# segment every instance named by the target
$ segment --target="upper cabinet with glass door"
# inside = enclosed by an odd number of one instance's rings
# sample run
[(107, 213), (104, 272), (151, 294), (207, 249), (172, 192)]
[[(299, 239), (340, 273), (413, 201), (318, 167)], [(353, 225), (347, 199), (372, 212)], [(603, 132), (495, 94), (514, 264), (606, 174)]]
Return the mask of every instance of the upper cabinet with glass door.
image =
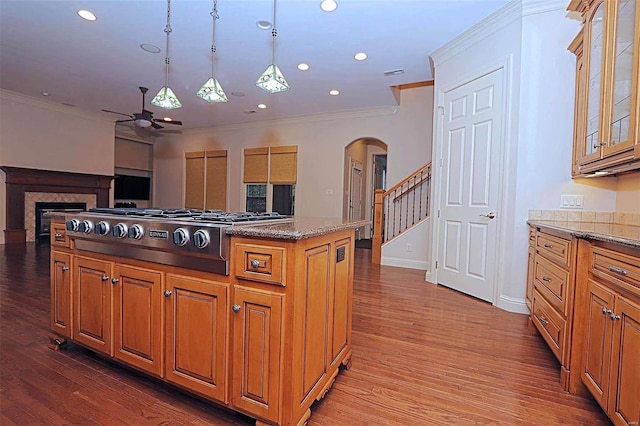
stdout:
[(629, 162), (631, 167), (640, 159), (640, 148), (638, 134), (639, 99), (638, 78), (640, 71), (639, 37), (640, 13), (636, 0), (572, 0), (568, 9), (583, 14), (583, 45), (580, 50), (577, 72), (574, 148), (574, 175), (584, 175)]

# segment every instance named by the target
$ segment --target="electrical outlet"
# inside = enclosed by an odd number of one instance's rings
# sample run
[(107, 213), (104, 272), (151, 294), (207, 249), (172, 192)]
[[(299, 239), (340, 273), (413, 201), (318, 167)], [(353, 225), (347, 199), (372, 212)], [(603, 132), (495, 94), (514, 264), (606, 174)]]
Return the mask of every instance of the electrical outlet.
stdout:
[(583, 195), (561, 195), (561, 203), (560, 207), (563, 209), (583, 209)]
[(413, 250), (412, 244), (407, 244), (406, 247), (406, 251), (408, 252), (412, 252)]

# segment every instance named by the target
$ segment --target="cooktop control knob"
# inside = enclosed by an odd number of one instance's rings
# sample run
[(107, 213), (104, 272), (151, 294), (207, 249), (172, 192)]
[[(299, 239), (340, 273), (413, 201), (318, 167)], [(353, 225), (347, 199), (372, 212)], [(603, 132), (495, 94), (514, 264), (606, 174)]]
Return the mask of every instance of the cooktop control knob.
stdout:
[(188, 231), (183, 228), (177, 228), (173, 233), (173, 241), (175, 245), (182, 246), (186, 245), (189, 241), (189, 235)]
[(73, 231), (77, 232), (79, 230), (79, 226), (80, 222), (78, 219), (73, 219), (66, 222), (66, 230), (69, 231)]
[(95, 226), (94, 232), (97, 234), (102, 235), (107, 235), (110, 230), (110, 224), (104, 221), (99, 221)]
[(193, 244), (198, 248), (204, 248), (208, 246), (210, 242), (210, 238), (208, 232), (204, 230), (200, 229), (202, 230), (197, 230), (193, 235)]
[(83, 233), (88, 234), (93, 230), (93, 224), (91, 221), (87, 220), (83, 220), (79, 225), (78, 230)]
[(144, 236), (144, 231), (141, 225), (137, 224), (134, 224), (129, 228), (128, 233), (128, 237), (132, 239), (136, 239), (139, 240)]
[(112, 231), (112, 235), (118, 238), (123, 238), (127, 236), (128, 228), (126, 224), (122, 223), (118, 223), (113, 227)]

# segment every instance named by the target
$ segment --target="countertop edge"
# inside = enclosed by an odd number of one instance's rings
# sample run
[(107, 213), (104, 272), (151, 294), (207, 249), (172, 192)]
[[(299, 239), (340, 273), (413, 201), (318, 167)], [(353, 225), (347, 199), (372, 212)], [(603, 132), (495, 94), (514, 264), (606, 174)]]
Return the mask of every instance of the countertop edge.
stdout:
[(227, 235), (277, 239), (286, 240), (300, 240), (346, 230), (357, 228), (371, 224), (371, 220), (366, 220), (343, 222), (339, 219), (309, 218), (296, 218), (293, 223), (285, 224), (256, 225), (250, 226), (230, 227), (225, 230)]
[[(589, 226), (594, 226), (589, 222), (571, 222), (534, 220), (530, 219), (526, 221), (530, 226), (546, 228), (565, 233), (574, 237), (593, 240), (618, 244), (638, 249), (640, 249), (640, 239), (628, 238), (618, 235), (614, 235), (595, 231), (595, 230), (580, 229), (580, 227)], [(638, 228), (631, 225), (611, 224), (607, 224), (603, 223), (602, 225), (616, 226), (623, 227)]]

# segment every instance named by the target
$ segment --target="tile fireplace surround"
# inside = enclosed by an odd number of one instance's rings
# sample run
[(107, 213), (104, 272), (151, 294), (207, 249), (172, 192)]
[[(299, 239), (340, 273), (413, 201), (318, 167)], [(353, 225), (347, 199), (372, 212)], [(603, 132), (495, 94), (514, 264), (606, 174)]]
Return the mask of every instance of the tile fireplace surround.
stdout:
[(6, 196), (6, 228), (4, 232), (6, 244), (26, 243), (27, 239), (27, 229), (34, 228), (33, 218), (35, 201), (51, 201), (59, 199), (65, 201), (79, 201), (87, 203), (87, 208), (94, 207), (109, 207), (109, 193), (113, 176), (96, 175), (2, 166), (0, 168), (5, 172)]

